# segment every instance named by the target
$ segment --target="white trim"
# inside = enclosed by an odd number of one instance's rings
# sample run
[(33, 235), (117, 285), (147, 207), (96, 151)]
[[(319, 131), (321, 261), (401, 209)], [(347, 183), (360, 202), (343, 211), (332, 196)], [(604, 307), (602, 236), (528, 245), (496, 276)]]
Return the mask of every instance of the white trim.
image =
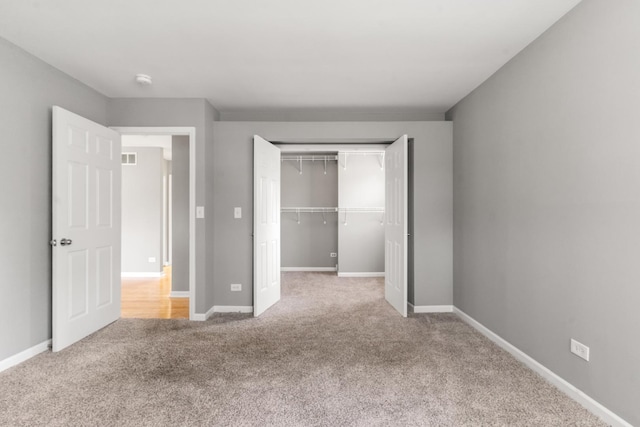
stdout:
[(189, 319), (191, 320), (196, 321), (205, 321), (207, 320), (213, 315), (215, 306), (213, 306), (205, 313), (204, 314), (200, 313), (194, 313), (193, 317)]
[(196, 248), (196, 131), (195, 127), (127, 127), (113, 126), (109, 128), (117, 131), (121, 134), (128, 135), (184, 135), (189, 136), (189, 197), (189, 285), (189, 320), (197, 320), (195, 311), (196, 303)]
[(164, 276), (164, 272), (121, 272), (121, 277), (124, 278), (160, 278)]
[(253, 306), (214, 306), (213, 311), (217, 313), (253, 313)]
[(484, 335), (503, 349), (508, 352), (518, 360), (540, 375), (568, 396), (580, 404), (592, 413), (600, 418), (605, 422), (613, 426), (617, 426), (632, 427), (632, 425), (610, 410), (549, 369), (501, 337), (465, 313), (461, 310), (454, 306), (453, 311), (464, 321)]
[(413, 313), (449, 313), (454, 311), (453, 305), (433, 305), (415, 306), (409, 302), (408, 305), (411, 309)]
[(385, 277), (385, 273), (383, 272), (338, 272), (338, 277)]
[[(367, 139), (349, 138), (344, 141), (349, 142), (357, 142), (357, 144), (341, 143), (335, 143), (335, 140), (329, 140), (325, 141), (319, 140), (310, 141), (309, 143), (302, 142), (298, 144), (287, 143), (287, 140), (278, 139), (271, 142), (279, 148), (282, 153), (299, 153), (303, 152), (324, 153), (333, 153), (346, 150), (351, 152), (362, 151), (377, 151), (384, 152), (385, 148), (393, 142), (396, 137), (391, 138), (375, 139)], [(294, 142), (300, 142), (299, 139)]]
[(337, 268), (333, 267), (281, 267), (281, 271), (286, 272), (335, 272)]
[(51, 339), (49, 339), (23, 351), (0, 361), (0, 372), (10, 368), (19, 364), (41, 353), (50, 349), (51, 343)]
[(171, 291), (169, 296), (172, 298), (189, 298), (190, 295), (189, 291)]

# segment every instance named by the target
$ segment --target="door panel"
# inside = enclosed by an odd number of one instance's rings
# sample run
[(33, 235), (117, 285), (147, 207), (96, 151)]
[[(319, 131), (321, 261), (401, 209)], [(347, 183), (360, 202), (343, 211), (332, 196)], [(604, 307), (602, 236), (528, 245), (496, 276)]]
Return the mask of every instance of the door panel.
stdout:
[(254, 136), (254, 303), (254, 316), (258, 316), (280, 299), (280, 158), (280, 150), (272, 144), (258, 136)]
[(408, 139), (405, 134), (387, 148), (385, 154), (385, 179), (386, 183), (385, 206), (385, 298), (402, 316), (407, 317), (407, 264), (408, 208)]
[(53, 351), (59, 351), (119, 318), (120, 308), (120, 135), (112, 130), (58, 107), (53, 107), (52, 218), (52, 239), (57, 243), (52, 247)]

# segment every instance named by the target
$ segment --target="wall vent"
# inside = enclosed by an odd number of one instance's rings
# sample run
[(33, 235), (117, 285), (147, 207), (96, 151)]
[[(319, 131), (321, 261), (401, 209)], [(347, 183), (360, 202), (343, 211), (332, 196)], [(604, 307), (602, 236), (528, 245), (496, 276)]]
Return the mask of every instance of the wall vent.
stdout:
[(135, 152), (123, 152), (122, 155), (122, 165), (136, 165), (137, 163), (137, 153)]

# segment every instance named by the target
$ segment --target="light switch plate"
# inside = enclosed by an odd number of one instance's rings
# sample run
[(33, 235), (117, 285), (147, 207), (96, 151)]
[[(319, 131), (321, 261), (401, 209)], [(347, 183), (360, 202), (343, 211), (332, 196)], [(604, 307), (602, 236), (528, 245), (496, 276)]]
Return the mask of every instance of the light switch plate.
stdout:
[(234, 207), (234, 217), (235, 219), (239, 219), (242, 218), (242, 208), (240, 207)]
[(196, 209), (196, 218), (203, 218), (205, 217), (205, 213), (204, 206), (197, 206)]

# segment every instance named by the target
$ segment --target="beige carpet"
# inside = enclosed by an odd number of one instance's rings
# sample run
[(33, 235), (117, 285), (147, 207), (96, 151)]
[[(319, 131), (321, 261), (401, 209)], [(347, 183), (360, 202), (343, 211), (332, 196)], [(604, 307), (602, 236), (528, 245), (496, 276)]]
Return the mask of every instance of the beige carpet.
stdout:
[(414, 315), (404, 320), (384, 302), (382, 279), (338, 278), (331, 274), (284, 273), (282, 301), (256, 320), (248, 315), (220, 315), (204, 323), (181, 320), (121, 320), (60, 353), (45, 353), (0, 374), (0, 425), (59, 426), (103, 425), (160, 426), (186, 425), (249, 426), (475, 426), (479, 425), (528, 426), (602, 426), (596, 418), (452, 314)]

